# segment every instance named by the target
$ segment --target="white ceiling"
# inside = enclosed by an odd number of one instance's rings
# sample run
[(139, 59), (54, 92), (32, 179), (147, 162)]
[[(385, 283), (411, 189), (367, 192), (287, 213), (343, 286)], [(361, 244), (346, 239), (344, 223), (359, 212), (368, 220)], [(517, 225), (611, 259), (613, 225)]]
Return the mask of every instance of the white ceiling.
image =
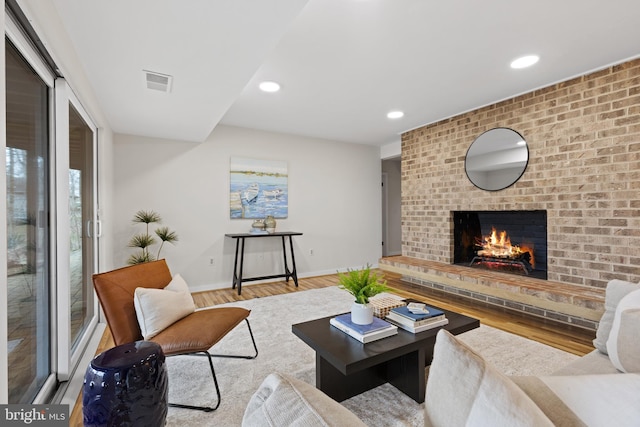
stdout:
[[(402, 132), (616, 63), (640, 56), (640, 2), (636, 0), (542, 0), (534, 1), (492, 0), (187, 0), (47, 0), (54, 4), (75, 46), (90, 81), (114, 132), (191, 141), (204, 141), (218, 123), (347, 142), (380, 145), (398, 141)], [(173, 90), (168, 94), (145, 89), (143, 69), (173, 75)], [(511, 70), (508, 64), (518, 56), (538, 53), (541, 62), (526, 70)], [(280, 82), (282, 90), (272, 95), (258, 91), (257, 84), (264, 79)], [(395, 120), (386, 119), (386, 112), (395, 109), (404, 110), (405, 117)]]

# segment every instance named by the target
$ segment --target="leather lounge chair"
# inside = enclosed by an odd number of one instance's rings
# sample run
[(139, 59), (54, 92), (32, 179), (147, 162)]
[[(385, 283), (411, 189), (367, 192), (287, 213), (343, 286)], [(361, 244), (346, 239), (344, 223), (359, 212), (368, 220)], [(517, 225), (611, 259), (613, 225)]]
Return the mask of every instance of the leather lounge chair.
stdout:
[[(221, 396), (213, 364), (212, 357), (227, 357), (249, 359), (257, 358), (258, 352), (248, 318), (250, 311), (239, 307), (215, 307), (210, 309), (198, 310), (175, 322), (149, 340), (159, 344), (166, 356), (187, 355), (202, 355), (208, 358), (210, 368), (217, 395), (217, 404), (212, 407), (206, 407), (169, 403), (170, 406), (207, 411), (213, 411), (219, 407)], [(173, 280), (165, 259), (131, 266), (93, 275), (93, 283), (105, 315), (109, 327), (116, 345), (138, 341), (143, 339), (136, 315), (134, 304), (134, 292), (137, 287), (163, 289)], [(244, 320), (246, 322), (255, 352), (253, 356), (211, 354), (208, 350)]]

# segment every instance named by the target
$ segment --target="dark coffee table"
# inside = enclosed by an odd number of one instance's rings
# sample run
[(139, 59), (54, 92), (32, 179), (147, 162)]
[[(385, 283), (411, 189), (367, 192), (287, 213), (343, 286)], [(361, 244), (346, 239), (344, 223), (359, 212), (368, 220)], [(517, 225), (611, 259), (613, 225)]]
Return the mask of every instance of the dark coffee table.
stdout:
[[(292, 332), (316, 351), (316, 387), (335, 400), (342, 401), (388, 382), (420, 404), (424, 402), (426, 385), (425, 369), (431, 362), (433, 355), (433, 349), (438, 328), (415, 334), (399, 329), (397, 335), (369, 343), (363, 344), (330, 325), (329, 321), (333, 316), (292, 325)], [(455, 335), (477, 328), (480, 324), (479, 320), (443, 309), (450, 323), (443, 328)]]

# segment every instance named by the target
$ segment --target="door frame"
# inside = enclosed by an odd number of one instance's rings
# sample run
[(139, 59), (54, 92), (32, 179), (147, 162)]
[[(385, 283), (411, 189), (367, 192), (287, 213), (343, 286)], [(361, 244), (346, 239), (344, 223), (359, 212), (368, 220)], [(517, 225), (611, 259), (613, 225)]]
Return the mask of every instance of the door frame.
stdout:
[[(54, 86), (55, 76), (49, 67), (34, 48), (31, 42), (25, 35), (11, 14), (5, 7), (4, 20), (4, 33), (6, 37), (38, 76), (48, 87), (49, 102), (48, 109), (48, 139), (49, 161), (48, 168), (49, 190), (49, 216), (55, 215), (54, 209), (55, 203), (53, 195), (55, 178), (53, 165), (55, 161), (55, 117)], [(49, 372), (42, 386), (34, 398), (33, 403), (46, 402), (55, 391), (57, 386), (56, 372), (57, 368), (57, 344), (54, 338), (57, 334), (57, 326), (55, 317), (56, 309), (55, 303), (56, 295), (55, 276), (56, 272), (55, 253), (55, 226), (53, 221), (50, 217), (48, 233), (49, 243), (48, 278), (49, 306), (49, 355)], [(8, 375), (1, 375), (0, 384), (0, 403), (8, 402)], [(5, 349), (0, 355), (0, 367), (4, 373), (8, 373), (8, 354)], [(8, 340), (8, 332), (5, 327), (0, 335), (0, 340), (5, 344)], [(3, 174), (4, 189), (6, 187), (6, 169)], [(6, 116), (6, 93), (3, 99), (5, 107), (4, 121)], [(6, 203), (3, 210), (4, 219), (6, 223)], [(6, 151), (6, 134), (3, 146)], [(5, 294), (5, 307), (8, 303), (8, 299)], [(4, 265), (4, 277), (8, 274)], [(3, 242), (6, 246), (6, 234)], [(6, 64), (3, 60), (3, 69)], [(5, 317), (3, 323), (7, 322)]]
[(93, 271), (98, 272), (98, 263), (97, 182), (97, 127), (69, 86), (62, 77), (55, 80), (56, 124), (56, 190), (55, 194), (56, 202), (56, 225), (57, 237), (56, 241), (57, 275), (56, 281), (58, 285), (57, 302), (58, 313), (57, 318), (58, 327), (57, 346), (57, 381), (68, 381), (77, 366), (98, 322), (98, 304), (95, 292), (91, 292), (91, 303), (94, 315), (74, 347), (71, 341), (71, 333), (70, 280), (71, 274), (69, 266), (70, 252), (70, 228), (68, 203), (69, 199), (69, 172), (70, 168), (69, 159), (70, 152), (69, 143), (69, 105), (73, 106), (93, 132), (93, 180), (92, 219), (88, 231), (95, 237), (92, 241), (93, 249)]

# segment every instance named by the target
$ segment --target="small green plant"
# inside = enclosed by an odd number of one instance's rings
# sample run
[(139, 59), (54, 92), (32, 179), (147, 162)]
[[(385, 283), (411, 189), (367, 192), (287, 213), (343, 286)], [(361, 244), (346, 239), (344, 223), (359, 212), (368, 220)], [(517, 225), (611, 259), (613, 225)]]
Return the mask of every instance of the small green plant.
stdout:
[(156, 238), (149, 232), (149, 224), (154, 223), (159, 223), (162, 221), (160, 215), (153, 211), (140, 210), (134, 215), (133, 224), (141, 223), (146, 224), (146, 229), (145, 233), (134, 234), (127, 247), (138, 248), (141, 250), (130, 256), (127, 262), (129, 265), (133, 265), (153, 261), (159, 259), (161, 251), (165, 242), (174, 243), (178, 241), (178, 237), (176, 233), (172, 231), (166, 226), (156, 228), (154, 232), (161, 242), (155, 257), (150, 251), (150, 247), (156, 244)]
[(372, 272), (369, 263), (362, 270), (347, 270), (347, 273), (338, 273), (339, 279), (339, 288), (347, 291), (355, 297), (355, 302), (361, 304), (365, 304), (369, 302), (369, 298), (381, 293), (389, 290), (386, 280), (383, 281), (381, 276), (376, 272)]

